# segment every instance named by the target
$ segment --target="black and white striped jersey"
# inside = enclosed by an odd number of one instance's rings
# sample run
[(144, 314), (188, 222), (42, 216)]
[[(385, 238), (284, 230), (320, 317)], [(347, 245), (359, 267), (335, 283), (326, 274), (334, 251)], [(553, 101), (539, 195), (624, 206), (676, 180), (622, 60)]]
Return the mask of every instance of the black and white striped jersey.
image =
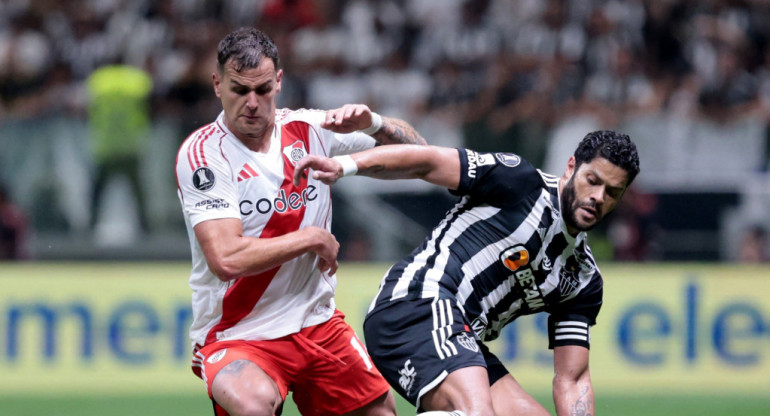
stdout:
[(530, 163), (515, 154), (505, 153), (480, 153), (460, 148), (461, 180), (455, 194), (462, 197), (420, 246), (388, 271), (370, 308), (370, 314), (383, 309), (393, 302), (429, 298), (454, 300), (460, 306), (478, 339), (484, 341), (496, 339), (505, 325), (520, 316), (544, 311), (549, 313), (549, 346), (589, 344), (589, 326), (594, 324), (602, 302), (602, 279), (583, 232), (574, 237), (569, 235), (560, 213), (558, 178), (535, 169)]

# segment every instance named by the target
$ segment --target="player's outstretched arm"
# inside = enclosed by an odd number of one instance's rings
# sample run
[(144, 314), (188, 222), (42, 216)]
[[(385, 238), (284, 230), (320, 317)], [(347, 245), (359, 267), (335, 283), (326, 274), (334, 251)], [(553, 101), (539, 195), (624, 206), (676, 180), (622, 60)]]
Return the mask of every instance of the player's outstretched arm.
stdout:
[(561, 346), (554, 348), (554, 364), (555, 374), (553, 382), (553, 394), (556, 411), (558, 416), (595, 416), (594, 394), (589, 371), (589, 350), (581, 346)]
[(427, 145), (426, 140), (406, 121), (394, 118), (380, 116), (373, 112), (365, 104), (347, 104), (339, 108), (327, 111), (325, 121), (320, 125), (326, 129), (339, 133), (349, 133), (360, 130), (370, 135), (380, 144), (410, 144)]
[(347, 156), (339, 156), (331, 158), (314, 155), (308, 155), (297, 163), (294, 173), (294, 183), (298, 184), (301, 177), (306, 176), (308, 168), (313, 171), (312, 177), (327, 184), (333, 184), (343, 176), (354, 174), (381, 179), (422, 179), (433, 184), (456, 190), (459, 184), (461, 167), (459, 154), (456, 149), (433, 146), (403, 145), (393, 145), (377, 147)]
[(225, 281), (258, 274), (271, 269), (308, 252), (315, 253), (319, 259), (318, 267), (322, 272), (335, 273), (338, 265), (337, 260), (339, 244), (334, 236), (326, 230), (318, 227), (308, 227), (273, 238), (256, 238), (243, 235), (241, 220), (233, 218), (220, 219), (204, 221), (194, 226), (194, 231), (211, 271), (221, 280)]

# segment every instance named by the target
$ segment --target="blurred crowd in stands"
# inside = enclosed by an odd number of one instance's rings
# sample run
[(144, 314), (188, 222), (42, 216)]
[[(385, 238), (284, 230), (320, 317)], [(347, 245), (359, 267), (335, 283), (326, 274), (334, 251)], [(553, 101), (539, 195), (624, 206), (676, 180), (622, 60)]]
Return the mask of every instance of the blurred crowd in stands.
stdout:
[[(183, 136), (217, 116), (220, 106), (210, 87), (217, 43), (225, 33), (239, 26), (255, 26), (270, 34), (278, 45), (285, 74), (279, 106), (329, 109), (344, 103), (365, 103), (380, 113), (409, 119), (432, 144), (521, 153), (538, 167), (547, 161), (548, 134), (564, 120), (588, 114), (610, 129), (627, 117), (648, 114), (665, 114), (723, 122), (737, 117), (754, 116), (767, 123), (770, 115), (770, 2), (761, 0), (197, 0), (5, 0), (0, 3), (0, 121), (58, 114), (86, 118), (89, 99), (86, 79), (99, 67), (118, 63), (142, 69), (151, 77), (150, 118), (178, 120)], [(622, 251), (630, 260), (654, 257), (645, 247), (649, 230), (644, 228), (644, 216), (654, 209), (655, 198), (639, 194), (627, 202), (642, 200), (642, 204), (620, 209), (616, 226), (606, 234), (643, 241)]]

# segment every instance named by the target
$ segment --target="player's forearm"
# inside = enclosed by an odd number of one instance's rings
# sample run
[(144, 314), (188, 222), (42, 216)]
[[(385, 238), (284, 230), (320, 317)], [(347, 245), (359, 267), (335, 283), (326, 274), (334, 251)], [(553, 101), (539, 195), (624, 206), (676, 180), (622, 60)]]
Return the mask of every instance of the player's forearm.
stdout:
[(351, 155), (358, 168), (357, 175), (373, 177), (379, 179), (421, 179), (437, 185), (456, 189), (459, 179), (459, 159), (456, 149), (443, 148), (434, 146), (402, 145), (404, 146), (384, 146)]
[(218, 244), (216, 249), (209, 249), (206, 257), (211, 270), (220, 280), (227, 281), (248, 276), (253, 276), (282, 265), (282, 264), (311, 251), (318, 243), (315, 239), (313, 234), (304, 229), (280, 236), (271, 238), (259, 238), (243, 236), (229, 241)]
[(594, 394), (589, 374), (586, 375), (577, 380), (565, 380), (557, 378), (554, 379), (553, 394), (557, 416), (595, 416)]
[(379, 179), (401, 179), (422, 178), (431, 168), (430, 157), (433, 152), (431, 148), (411, 145), (407, 146), (389, 146), (379, 147), (351, 155), (358, 166), (357, 175), (373, 177)]
[(410, 124), (403, 120), (387, 117), (382, 117), (383, 121), (382, 127), (375, 133), (371, 136), (377, 140), (378, 144), (408, 144), (427, 145), (426, 140)]

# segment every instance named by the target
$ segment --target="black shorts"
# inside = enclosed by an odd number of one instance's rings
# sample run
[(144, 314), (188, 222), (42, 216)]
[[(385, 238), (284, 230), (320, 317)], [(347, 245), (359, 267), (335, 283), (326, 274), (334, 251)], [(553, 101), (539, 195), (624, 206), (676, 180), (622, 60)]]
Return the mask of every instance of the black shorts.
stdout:
[(464, 315), (453, 299), (424, 299), (396, 301), (386, 307), (369, 313), (364, 322), (364, 333), (367, 349), (375, 365), (394, 389), (402, 396), (419, 409), (419, 399), (445, 379), (449, 373), (465, 367), (480, 366), (487, 368), (491, 385), (508, 373), (500, 361), (480, 342), (476, 340)]

